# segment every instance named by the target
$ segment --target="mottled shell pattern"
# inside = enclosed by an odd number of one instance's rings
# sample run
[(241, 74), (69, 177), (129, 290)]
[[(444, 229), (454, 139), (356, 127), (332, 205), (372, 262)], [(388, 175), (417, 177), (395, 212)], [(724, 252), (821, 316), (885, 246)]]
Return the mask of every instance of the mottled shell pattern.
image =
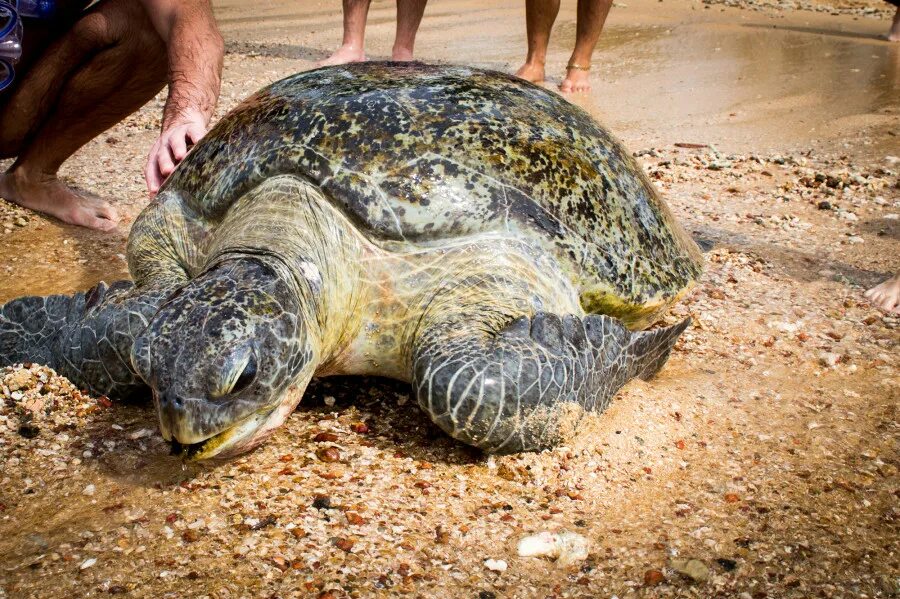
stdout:
[(403, 249), (404, 245), (434, 246), (455, 238), (511, 233), (537, 243), (557, 257), (566, 277), (573, 283), (585, 312), (616, 315), (634, 327), (675, 301), (699, 276), (702, 260), (694, 242), (687, 236), (625, 148), (590, 116), (555, 93), (505, 74), (466, 67), (386, 63), (364, 64), (308, 71), (276, 82), (242, 103), (193, 150), (165, 187), (177, 189), (214, 224), (235, 201), (266, 178), (281, 174), (301, 175), (320, 187), (369, 240), (386, 249)]

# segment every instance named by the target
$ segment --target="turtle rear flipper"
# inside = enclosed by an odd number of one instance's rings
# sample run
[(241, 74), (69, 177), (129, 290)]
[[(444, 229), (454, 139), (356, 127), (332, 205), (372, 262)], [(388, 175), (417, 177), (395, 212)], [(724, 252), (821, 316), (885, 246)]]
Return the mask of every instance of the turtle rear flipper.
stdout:
[(144, 385), (131, 364), (130, 355), (134, 339), (143, 330), (163, 299), (170, 293), (164, 289), (136, 289), (130, 281), (118, 281), (111, 286), (101, 283), (88, 291), (74, 294), (18, 298), (0, 307), (0, 367), (28, 361), (50, 366), (79, 386), (95, 394), (103, 394), (124, 398), (143, 389)]
[[(676, 341), (692, 321), (688, 317), (676, 325), (649, 330), (633, 332), (625, 329), (621, 321), (602, 315), (591, 315), (583, 319), (585, 328), (589, 331), (588, 336), (593, 346), (621, 347), (620, 351), (626, 360), (629, 379), (635, 377), (647, 381), (654, 377), (665, 364)], [(607, 335), (617, 339), (617, 343), (606, 342)]]
[(470, 336), (461, 336), (460, 328), (472, 324), (459, 321), (432, 328), (424, 334), (415, 352), (413, 380), (419, 404), (441, 428), (457, 439), (490, 452), (504, 453), (544, 449), (560, 442), (560, 427), (571, 414), (576, 418), (565, 423), (572, 427), (585, 411), (603, 411), (613, 396), (628, 380), (637, 377), (647, 379), (657, 372), (666, 361), (676, 340), (691, 321), (687, 320), (674, 326), (643, 332), (630, 332), (620, 321), (600, 314), (581, 317), (539, 313), (532, 318), (522, 317), (511, 322), (492, 335), (478, 334), (475, 328)]

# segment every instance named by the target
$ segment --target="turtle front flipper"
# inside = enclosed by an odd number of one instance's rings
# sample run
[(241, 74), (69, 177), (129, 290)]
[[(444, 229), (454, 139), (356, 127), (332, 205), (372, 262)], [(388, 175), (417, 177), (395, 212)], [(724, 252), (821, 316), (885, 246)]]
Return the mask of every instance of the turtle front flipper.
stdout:
[(50, 366), (79, 386), (95, 394), (126, 398), (144, 389), (145, 385), (132, 366), (130, 357), (134, 339), (145, 328), (160, 304), (171, 292), (170, 288), (156, 287), (137, 288), (129, 281), (118, 281), (111, 286), (101, 283), (89, 290), (71, 295), (53, 295), (45, 297), (26, 297), (13, 300), (0, 307), (0, 366), (24, 362), (33, 362)]
[(18, 298), (0, 307), (0, 365), (33, 362), (50, 366), (79, 386), (95, 394), (123, 398), (143, 391), (146, 386), (132, 364), (131, 355), (135, 339), (147, 326), (159, 307), (170, 295), (188, 280), (188, 270), (196, 260), (197, 241), (206, 235), (203, 223), (194, 216), (179, 193), (166, 190), (147, 206), (132, 228), (127, 249), (129, 267), (135, 282), (119, 281), (109, 286), (102, 282), (88, 291), (74, 294)]
[(617, 320), (604, 315), (575, 316), (538, 313), (531, 317), (519, 317), (491, 332), (472, 322), (472, 317), (452, 319), (425, 332), (417, 346), (414, 356), (413, 384), (418, 394), (418, 403), (442, 429), (455, 438), (490, 452), (503, 453), (538, 450), (553, 446), (560, 441), (561, 429), (574, 427), (585, 411), (603, 411), (617, 391), (633, 377), (650, 378), (664, 365), (675, 342), (689, 323), (689, 319), (675, 326), (633, 333)]

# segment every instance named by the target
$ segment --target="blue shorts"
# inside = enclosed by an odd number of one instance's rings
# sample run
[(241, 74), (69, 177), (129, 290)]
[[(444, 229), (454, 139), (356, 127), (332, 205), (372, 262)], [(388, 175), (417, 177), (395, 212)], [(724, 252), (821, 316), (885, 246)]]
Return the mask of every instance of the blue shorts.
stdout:
[(0, 92), (0, 107), (4, 103), (4, 99), (9, 97), (18, 82), (21, 82), (28, 71), (41, 56), (48, 46), (67, 32), (81, 17), (92, 0), (77, 0), (71, 1), (57, 0), (58, 14), (52, 19), (41, 19), (23, 18), (22, 55), (15, 67), (15, 79), (11, 86)]

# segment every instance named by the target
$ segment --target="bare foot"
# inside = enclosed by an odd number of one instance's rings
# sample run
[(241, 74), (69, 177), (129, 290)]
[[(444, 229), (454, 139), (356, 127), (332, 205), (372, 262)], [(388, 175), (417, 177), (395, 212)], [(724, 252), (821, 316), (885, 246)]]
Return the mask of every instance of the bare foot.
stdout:
[(899, 5), (893, 18), (892, 26), (889, 32), (886, 37), (887, 40), (893, 42), (900, 42), (900, 7)]
[(362, 62), (367, 60), (363, 49), (352, 46), (342, 46), (328, 58), (316, 63), (317, 67), (338, 65), (356, 62)]
[(545, 75), (544, 63), (534, 62), (527, 62), (516, 71), (515, 76), (534, 83), (540, 83), (544, 81)]
[(405, 62), (413, 61), (414, 59), (412, 50), (408, 48), (394, 47), (392, 51), (392, 61)]
[(895, 313), (900, 314), (900, 272), (898, 274), (865, 292), (865, 297), (869, 299), (875, 306), (887, 313)]
[(53, 216), (64, 222), (97, 230), (110, 231), (116, 227), (120, 218), (117, 212), (111, 205), (97, 197), (84, 193), (77, 193), (66, 186), (54, 176), (31, 177), (20, 170), (12, 170), (0, 175), (0, 197), (26, 208)]
[(581, 69), (571, 68), (567, 70), (567, 75), (560, 86), (560, 90), (565, 93), (580, 92), (588, 92), (592, 89), (589, 77), (589, 72)]

